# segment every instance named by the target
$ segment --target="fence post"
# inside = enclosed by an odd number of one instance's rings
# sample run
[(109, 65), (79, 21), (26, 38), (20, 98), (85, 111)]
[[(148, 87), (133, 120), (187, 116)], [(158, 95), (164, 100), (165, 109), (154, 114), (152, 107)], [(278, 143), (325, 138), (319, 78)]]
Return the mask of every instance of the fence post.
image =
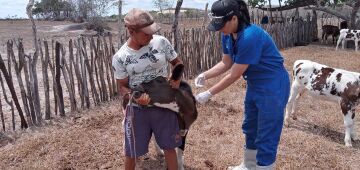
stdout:
[(56, 42), (55, 52), (55, 79), (57, 88), (56, 95), (57, 98), (59, 103), (58, 104), (59, 108), (60, 116), (64, 117), (65, 116), (64, 101), (63, 96), (62, 87), (60, 79), (61, 75), (60, 68), (61, 70), (60, 61), (60, 48), (61, 44), (58, 42)]

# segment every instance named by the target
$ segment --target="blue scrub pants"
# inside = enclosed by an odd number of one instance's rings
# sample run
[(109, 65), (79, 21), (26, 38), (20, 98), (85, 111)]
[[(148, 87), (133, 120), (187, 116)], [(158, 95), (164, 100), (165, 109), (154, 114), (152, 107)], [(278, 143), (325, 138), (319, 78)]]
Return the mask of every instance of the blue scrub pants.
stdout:
[(275, 79), (264, 80), (248, 81), (247, 91), (244, 104), (245, 106), (245, 110), (244, 119), (242, 127), (246, 142), (245, 148), (253, 150), (257, 150), (256, 160), (258, 165), (263, 166), (267, 166), (273, 164), (276, 159), (277, 150), (283, 125), (284, 115), (285, 108), (288, 100), (290, 88), (290, 83), (288, 74), (287, 73)]

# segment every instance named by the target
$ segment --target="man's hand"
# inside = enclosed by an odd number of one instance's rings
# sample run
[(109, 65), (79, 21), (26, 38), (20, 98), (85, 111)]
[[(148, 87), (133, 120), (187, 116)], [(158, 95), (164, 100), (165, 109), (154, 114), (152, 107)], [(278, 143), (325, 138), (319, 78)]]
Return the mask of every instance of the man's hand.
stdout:
[(150, 98), (148, 94), (144, 93), (138, 98), (133, 100), (138, 104), (143, 105), (148, 105), (149, 104), (151, 99)]

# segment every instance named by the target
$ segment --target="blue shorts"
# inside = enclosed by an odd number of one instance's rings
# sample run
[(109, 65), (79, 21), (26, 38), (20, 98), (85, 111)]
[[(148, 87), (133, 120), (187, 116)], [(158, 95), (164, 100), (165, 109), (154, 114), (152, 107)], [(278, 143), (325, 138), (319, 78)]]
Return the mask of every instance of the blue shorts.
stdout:
[(144, 155), (148, 152), (148, 147), (152, 134), (154, 134), (156, 141), (160, 148), (164, 150), (173, 149), (181, 145), (182, 143), (182, 139), (179, 133), (179, 127), (178, 122), (177, 113), (172, 111), (168, 109), (156, 107), (146, 107), (128, 106), (124, 123), (124, 130), (125, 134), (124, 143), (124, 151), (126, 156), (134, 158)]

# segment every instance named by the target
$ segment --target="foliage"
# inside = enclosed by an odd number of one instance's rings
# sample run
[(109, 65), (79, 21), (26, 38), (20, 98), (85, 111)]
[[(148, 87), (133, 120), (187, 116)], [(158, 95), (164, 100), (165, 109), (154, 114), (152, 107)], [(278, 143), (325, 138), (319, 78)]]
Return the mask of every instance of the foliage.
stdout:
[(154, 5), (154, 7), (158, 8), (161, 14), (162, 12), (163, 14), (163, 10), (169, 8), (171, 8), (174, 2), (173, 0), (152, 0)]

